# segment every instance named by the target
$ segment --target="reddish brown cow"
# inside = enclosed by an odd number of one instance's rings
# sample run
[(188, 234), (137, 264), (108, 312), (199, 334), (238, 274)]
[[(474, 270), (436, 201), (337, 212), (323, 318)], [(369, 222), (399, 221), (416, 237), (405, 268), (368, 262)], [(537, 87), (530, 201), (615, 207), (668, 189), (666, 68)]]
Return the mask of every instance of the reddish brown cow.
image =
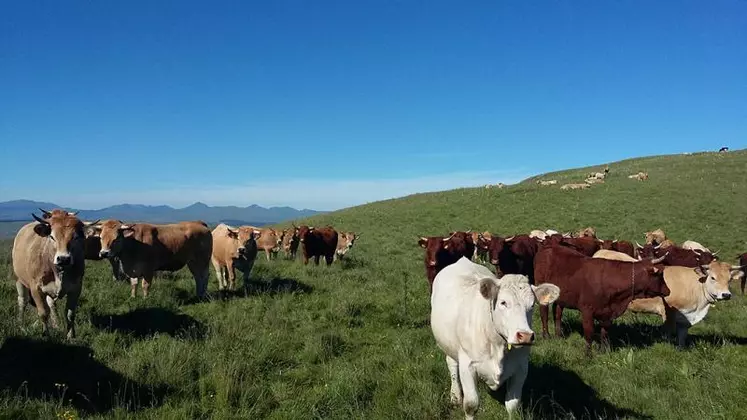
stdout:
[(596, 238), (586, 236), (574, 238), (568, 238), (558, 234), (549, 236), (545, 241), (544, 244), (551, 245), (560, 245), (569, 247), (585, 255), (590, 257), (601, 248), (601, 245)]
[(334, 259), (334, 256), (338, 241), (338, 233), (334, 228), (330, 227), (316, 228), (303, 225), (299, 227), (299, 239), (303, 254), (303, 264), (308, 264), (310, 258), (314, 258), (315, 265), (319, 265), (320, 256), (324, 256), (327, 266), (331, 265)]
[(642, 258), (657, 258), (665, 256), (662, 264), (669, 266), (680, 266), (693, 268), (709, 264), (716, 259), (712, 253), (686, 249), (676, 246), (666, 248), (649, 245), (639, 246), (637, 248), (638, 255)]
[(627, 241), (609, 240), (603, 240), (600, 244), (601, 249), (617, 251), (623, 253), (637, 259), (637, 254), (635, 248), (633, 244)]
[[(661, 259), (649, 259), (638, 262), (619, 261), (588, 257), (568, 247), (553, 245), (542, 247), (535, 259), (535, 284), (551, 283), (560, 287), (560, 296), (553, 305), (556, 336), (562, 336), (561, 322), (563, 308), (577, 309), (581, 312), (587, 355), (591, 356), (591, 344), (595, 319), (601, 323), (601, 343), (608, 347), (607, 332), (613, 320), (623, 314), (633, 298), (666, 297), (670, 292), (663, 278), (663, 266), (659, 265)], [(548, 307), (540, 308), (544, 338), (548, 336)]]
[(430, 291), (436, 275), (439, 272), (445, 267), (456, 262), (463, 256), (470, 259), (474, 253), (475, 246), (472, 240), (471, 235), (465, 232), (451, 232), (450, 236), (446, 237), (437, 236), (431, 237), (419, 237), (418, 244), (425, 249), (424, 263)]
[(527, 235), (522, 234), (513, 236), (505, 239), (497, 236), (493, 236), (490, 241), (488, 252), (490, 259), (490, 263), (495, 266), (496, 275), (499, 279), (505, 274), (522, 274), (528, 276), (530, 284), (534, 284), (534, 258), (539, 248), (540, 241)]
[(742, 267), (741, 286), (741, 290), (744, 296), (745, 292), (745, 286), (747, 282), (747, 253), (744, 253), (739, 256), (738, 257), (739, 261), (739, 265)]

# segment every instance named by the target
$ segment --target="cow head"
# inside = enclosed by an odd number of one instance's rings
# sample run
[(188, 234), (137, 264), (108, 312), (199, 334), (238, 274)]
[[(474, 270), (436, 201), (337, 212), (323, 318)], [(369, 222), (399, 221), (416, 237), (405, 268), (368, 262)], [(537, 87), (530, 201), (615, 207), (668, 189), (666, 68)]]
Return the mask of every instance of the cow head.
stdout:
[(312, 225), (312, 227), (305, 225), (301, 225), (298, 229), (298, 233), (299, 239), (301, 243), (305, 243), (305, 239), (308, 233), (313, 232), (315, 228)]
[(657, 245), (663, 243), (667, 239), (665, 233), (660, 229), (656, 229), (656, 230), (644, 233), (647, 245)]
[(694, 269), (696, 273), (699, 277), (699, 281), (704, 284), (705, 290), (709, 301), (726, 300), (731, 299), (731, 293), (729, 289), (730, 280), (741, 277), (736, 273), (741, 273), (741, 266), (732, 266), (724, 262), (713, 261), (709, 264), (699, 266)]
[(646, 259), (634, 264), (642, 264), (645, 268), (645, 276), (640, 276), (636, 275), (632, 280), (633, 294), (635, 298), (642, 298), (665, 297), (669, 295), (670, 291), (664, 279), (664, 266), (660, 264), (663, 262), (667, 255), (660, 256), (662, 257)]
[[(451, 250), (457, 252), (461, 251), (465, 248), (470, 246), (474, 247), (474, 244), (471, 233), (471, 230), (464, 232), (460, 231), (456, 231), (450, 232), (448, 237), (441, 240), (444, 242), (444, 249)], [(472, 255), (466, 255), (468, 258)]]
[(32, 213), (33, 218), (39, 223), (32, 228), (36, 234), (52, 241), (55, 251), (53, 259), (53, 263), (56, 269), (61, 272), (75, 263), (77, 258), (83, 259), (85, 234), (84, 233), (84, 224), (72, 213), (56, 209), (51, 212), (47, 212), (43, 211), (44, 219)]
[(226, 233), (228, 237), (237, 241), (237, 253), (241, 256), (250, 256), (256, 253), (257, 248), (256, 239), (258, 235), (256, 230), (250, 226), (241, 226), (237, 229), (233, 229), (227, 226)]
[(115, 257), (119, 255), (124, 245), (125, 240), (134, 234), (134, 230), (133, 225), (124, 224), (118, 220), (108, 220), (101, 223), (99, 234), (101, 241), (101, 245), (100, 256), (103, 258)]
[(501, 253), (507, 244), (511, 243), (515, 236), (513, 236), (506, 238), (502, 238), (498, 236), (493, 236), (490, 241), (488, 248), (488, 255), (490, 263), (495, 266), (496, 271), (496, 275), (500, 278), (503, 274), (500, 268), (500, 257)]
[(483, 298), (489, 301), (491, 320), (496, 333), (500, 336), (511, 346), (531, 345), (534, 340), (534, 333), (531, 328), (534, 305), (536, 301), (541, 305), (548, 305), (552, 303), (559, 297), (560, 289), (555, 284), (546, 283), (536, 286), (530, 284), (527, 276), (515, 274), (508, 274), (499, 280), (492, 278), (485, 278), (481, 280), (479, 290)]
[(433, 237), (420, 237), (418, 241), (419, 246), (425, 249), (425, 262), (426, 266), (431, 267), (435, 267), (437, 264), (437, 256), (440, 251), (445, 249), (446, 244), (444, 240), (449, 238), (445, 238), (438, 236)]

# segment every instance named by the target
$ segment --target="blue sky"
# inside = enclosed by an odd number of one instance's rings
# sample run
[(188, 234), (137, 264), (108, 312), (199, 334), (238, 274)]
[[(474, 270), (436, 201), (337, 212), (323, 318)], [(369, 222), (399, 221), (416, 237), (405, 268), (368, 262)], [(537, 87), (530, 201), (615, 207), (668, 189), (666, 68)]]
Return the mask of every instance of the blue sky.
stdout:
[(199, 200), (212, 205), (286, 205), (327, 210), (413, 193), (500, 182), (511, 183), (540, 172), (646, 155), (745, 147), (747, 143), (747, 1), (498, 2), (281, 0), (269, 2), (250, 1), (4, 2), (0, 22), (0, 201), (23, 198), (57, 202), (62, 206), (96, 208), (123, 202), (183, 206)]

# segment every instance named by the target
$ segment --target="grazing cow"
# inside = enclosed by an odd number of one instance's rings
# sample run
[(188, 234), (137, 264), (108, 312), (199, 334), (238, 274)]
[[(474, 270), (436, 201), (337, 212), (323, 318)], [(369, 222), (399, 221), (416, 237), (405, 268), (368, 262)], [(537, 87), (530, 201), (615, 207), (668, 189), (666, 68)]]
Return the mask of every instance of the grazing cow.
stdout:
[[(562, 336), (561, 322), (563, 308), (577, 309), (581, 312), (587, 356), (591, 356), (591, 345), (595, 319), (601, 323), (601, 344), (608, 347), (607, 333), (613, 321), (622, 314), (633, 299), (669, 295), (669, 290), (663, 279), (663, 266), (658, 265), (662, 259), (648, 259), (636, 262), (618, 261), (589, 257), (564, 246), (548, 245), (539, 250), (535, 259), (535, 284), (552, 283), (561, 288), (560, 296), (553, 305), (556, 336)], [(541, 313), (543, 336), (548, 337), (548, 307), (541, 307)]]
[(688, 240), (684, 242), (683, 242), (681, 246), (684, 249), (695, 250), (699, 250), (702, 252), (711, 252), (710, 250), (701, 244), (695, 241)]
[(221, 222), (211, 233), (213, 242), (211, 259), (218, 281), (219, 290), (235, 290), (235, 269), (241, 270), (243, 277), (243, 286), (246, 291), (249, 287), (250, 274), (256, 259), (258, 248), (255, 238), (256, 232), (254, 228), (247, 226), (241, 226), (237, 229)]
[(590, 185), (593, 184), (603, 184), (605, 183), (604, 179), (594, 178), (588, 178), (584, 180), (585, 183)]
[(565, 184), (560, 187), (561, 190), (571, 190), (582, 189), (586, 189), (590, 188), (590, 184), (584, 183), (583, 184), (577, 183), (568, 183), (570, 184)]
[(527, 375), (531, 345), (534, 340), (534, 333), (531, 328), (532, 315), (535, 301), (546, 306), (556, 300), (560, 292), (557, 286), (550, 284), (539, 286), (530, 285), (525, 275), (507, 275), (499, 280), (485, 267), (462, 257), (457, 262), (446, 267), (437, 274), (431, 297), (430, 326), (438, 347), (444, 352), (451, 381), (451, 404), (461, 405), (467, 419), (473, 419), (480, 404), (475, 380), (480, 377), (492, 391), (506, 384), (505, 408), (511, 416), (519, 407), (523, 386)]
[(356, 234), (355, 232), (340, 232), (340, 239), (338, 242), (335, 255), (335, 258), (341, 260), (343, 259), (347, 252), (349, 252), (353, 246), (355, 241), (360, 237), (360, 234)]
[(502, 238), (497, 236), (493, 236), (490, 243), (488, 251), (490, 262), (495, 267), (496, 275), (499, 278), (506, 274), (522, 274), (527, 276), (533, 285), (534, 275), (534, 259), (539, 247), (539, 243), (537, 239), (531, 238), (527, 235), (516, 235), (508, 238)]
[(729, 283), (733, 279), (739, 278), (741, 267), (728, 264), (724, 262), (712, 261), (710, 264), (696, 267), (669, 266), (664, 268), (664, 279), (670, 291), (669, 295), (664, 298), (654, 298), (634, 299), (627, 308), (632, 312), (637, 312), (658, 314), (669, 327), (676, 330), (678, 347), (684, 347), (689, 328), (699, 322), (706, 316), (711, 305), (718, 301), (730, 299)]
[(559, 181), (555, 180), (550, 180), (546, 181), (538, 180), (537, 183), (538, 184), (542, 186), (546, 186), (558, 184), (556, 183)]
[(267, 261), (269, 261), (277, 256), (277, 254), (282, 246), (282, 237), (274, 228), (266, 228), (257, 231), (258, 235), (256, 241), (259, 250), (264, 250)]
[(607, 172), (601, 173), (603, 172), (592, 172), (587, 175), (587, 179), (593, 179), (604, 180), (606, 176)]
[(18, 312), (19, 322), (23, 317), (23, 312), (29, 301), (29, 295), (33, 298), (37, 313), (42, 322), (43, 334), (48, 336), (50, 320), (53, 328), (59, 328), (55, 312), (55, 304), (57, 300), (66, 297), (66, 330), (68, 339), (75, 337), (75, 315), (82, 287), (85, 264), (84, 256), (85, 248), (85, 224), (74, 214), (55, 208), (52, 212), (43, 211), (43, 219), (31, 213), (35, 221), (21, 227), (15, 237), (12, 250), (12, 263), (16, 281)]
[(676, 246), (666, 247), (655, 247), (651, 245), (642, 246), (637, 243), (637, 249), (638, 255), (647, 258), (666, 256), (662, 264), (669, 266), (681, 266), (693, 268), (699, 266), (709, 264), (716, 258), (714, 254), (707, 252), (702, 252), (698, 250), (688, 250)]
[(646, 245), (658, 245), (662, 243), (667, 239), (666, 235), (662, 229), (657, 229), (650, 232), (645, 232), (644, 234), (646, 241)]
[(453, 232), (447, 237), (436, 236), (428, 237), (420, 237), (418, 241), (419, 246), (425, 249), (424, 260), (426, 275), (429, 285), (429, 290), (432, 291), (433, 282), (437, 274), (445, 267), (456, 262), (462, 257), (470, 258), (474, 253), (475, 246), (469, 233), (465, 232)]
[(637, 258), (637, 254), (635, 246), (631, 243), (627, 241), (609, 240), (603, 240), (599, 242), (601, 250), (610, 250), (620, 252), (634, 258)]
[(150, 285), (156, 271), (178, 271), (186, 265), (195, 279), (196, 293), (199, 298), (204, 298), (207, 290), (213, 242), (212, 233), (203, 221), (186, 221), (173, 224), (163, 224), (159, 225), (142, 223), (125, 224), (118, 220), (108, 220), (101, 223), (100, 235), (101, 243), (100, 255), (105, 258), (114, 257), (120, 260), (124, 273), (130, 278), (131, 290), (131, 297), (135, 297), (138, 280), (142, 280), (143, 297), (147, 297)]
[(738, 256), (739, 264), (742, 268), (742, 275), (738, 277), (742, 278), (741, 279), (741, 283), (740, 287), (743, 295), (745, 294), (745, 288), (747, 281), (747, 253), (744, 253)]
[(319, 265), (320, 257), (324, 256), (327, 266), (331, 265), (333, 261), (339, 238), (338, 232), (332, 227), (324, 227), (320, 228), (310, 227), (306, 225), (299, 226), (299, 238), (303, 254), (303, 264), (308, 264), (310, 258), (314, 258), (315, 265)]

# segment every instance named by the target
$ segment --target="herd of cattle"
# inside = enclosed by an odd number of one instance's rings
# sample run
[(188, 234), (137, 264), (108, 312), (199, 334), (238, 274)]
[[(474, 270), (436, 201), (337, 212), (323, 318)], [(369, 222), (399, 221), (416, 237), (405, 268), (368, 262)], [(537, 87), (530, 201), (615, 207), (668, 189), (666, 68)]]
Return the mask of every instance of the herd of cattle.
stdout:
[[(593, 172), (588, 174), (582, 183), (570, 183), (564, 184), (559, 188), (562, 190), (588, 189), (594, 184), (601, 184), (605, 183), (605, 179), (609, 174), (609, 166), (606, 166), (603, 172)], [(628, 179), (635, 179), (641, 181), (648, 180), (648, 172), (639, 171), (638, 173), (628, 175)], [(541, 186), (546, 186), (557, 185), (558, 181), (553, 179), (554, 180), (537, 180), (536, 183)]]
[(212, 262), (221, 291), (235, 288), (235, 268), (242, 272), (245, 288), (249, 287), (250, 274), (259, 252), (264, 251), (267, 260), (275, 259), (282, 248), (288, 259), (295, 259), (300, 245), (304, 264), (313, 258), (317, 266), (322, 256), (328, 265), (344, 258), (360, 235), (353, 232), (338, 232), (331, 226), (317, 228), (305, 225), (282, 230), (249, 226), (232, 227), (222, 223), (211, 231), (203, 221), (191, 221), (159, 225), (143, 223), (126, 224), (118, 220), (84, 222), (73, 213), (58, 209), (49, 212), (42, 209), (42, 218), (33, 214), (35, 221), (21, 227), (13, 242), (12, 261), (18, 296), (18, 317), (21, 318), (31, 296), (43, 325), (44, 334), (48, 333), (50, 323), (53, 328), (58, 328), (54, 307), (57, 300), (66, 296), (67, 338), (75, 337), (74, 319), (82, 284), (86, 260), (109, 260), (115, 280), (130, 280), (131, 296), (135, 298), (137, 283), (141, 283), (143, 297), (147, 296), (156, 271), (178, 271), (186, 266), (194, 278), (198, 298), (205, 298)]
[[(608, 348), (608, 331), (613, 321), (627, 311), (658, 314), (667, 325), (676, 331), (678, 347), (684, 346), (689, 328), (704, 319), (711, 305), (730, 298), (729, 282), (741, 278), (741, 288), (744, 295), (747, 253), (738, 256), (740, 266), (718, 260), (716, 254), (697, 242), (687, 241), (678, 246), (659, 229), (645, 233), (646, 243), (642, 245), (625, 241), (597, 239), (595, 229), (588, 227), (575, 234), (536, 230), (504, 238), (487, 232), (455, 231), (446, 236), (422, 237), (417, 241), (425, 250), (424, 262), (426, 277), (431, 289), (431, 329), (438, 345), (445, 354), (451, 381), (451, 401), (462, 405), (467, 419), (472, 418), (478, 407), (478, 396), (475, 386), (476, 376), (482, 378), (493, 391), (506, 383), (506, 409), (510, 412), (518, 406), (527, 372), (529, 359), (529, 345), (535, 340), (531, 325), (534, 302), (539, 302), (543, 337), (549, 337), (548, 321), (551, 303), (556, 336), (562, 337), (561, 318), (564, 309), (580, 310), (587, 356), (591, 356), (591, 346), (595, 320), (602, 326), (600, 344)], [(488, 262), (496, 268), (494, 273), (482, 262)]]

